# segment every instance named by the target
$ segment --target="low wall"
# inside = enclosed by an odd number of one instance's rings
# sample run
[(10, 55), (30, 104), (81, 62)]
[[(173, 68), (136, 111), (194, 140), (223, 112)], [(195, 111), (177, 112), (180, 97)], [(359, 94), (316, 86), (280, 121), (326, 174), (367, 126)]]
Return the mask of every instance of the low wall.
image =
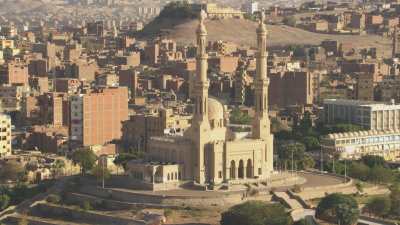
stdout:
[(107, 189), (98, 188), (89, 186), (85, 186), (80, 189), (80, 193), (94, 196), (106, 199), (139, 204), (150, 204), (164, 206), (177, 206), (184, 207), (188, 206), (195, 207), (226, 206), (230, 206), (238, 204), (248, 200), (261, 199), (265, 201), (267, 200), (271, 200), (272, 196), (267, 192), (260, 192), (259, 195), (253, 196), (248, 196), (243, 192), (237, 192), (225, 193), (218, 196), (211, 194), (208, 197), (206, 192), (202, 192), (203, 196), (189, 196), (157, 195), (153, 194), (150, 192), (147, 193), (143, 192), (130, 192), (129, 190)]
[[(28, 223), (30, 225), (61, 225), (57, 222), (55, 222), (41, 221), (32, 219), (28, 217), (29, 218), (24, 218)], [(22, 218), (17, 216), (9, 216), (3, 221), (1, 222), (6, 222), (6, 224), (15, 225), (21, 224)]]
[(80, 205), (84, 202), (89, 202), (92, 206), (99, 205), (108, 210), (125, 210), (140, 207), (138, 208), (143, 208), (148, 207), (158, 209), (168, 208), (177, 209), (181, 209), (183, 208), (178, 206), (164, 205), (157, 204), (143, 203), (133, 203), (113, 200), (111, 199), (98, 198), (98, 197), (77, 193), (68, 193), (66, 196), (66, 200), (67, 204)]
[(379, 224), (386, 225), (398, 225), (398, 223), (394, 222), (381, 219), (377, 218), (374, 218), (366, 216), (361, 215), (359, 218), (360, 219), (366, 220), (372, 222)]
[[(321, 198), (328, 194), (339, 192), (345, 194), (352, 194), (357, 192), (357, 189), (353, 186), (354, 182), (353, 180), (348, 178), (346, 183), (342, 183), (334, 185), (325, 186), (313, 187), (307, 187), (302, 190), (302, 192), (298, 193), (297, 196), (302, 198), (304, 200), (308, 200), (317, 198)], [(315, 175), (325, 176), (329, 176), (337, 178), (344, 179), (344, 177), (340, 175), (332, 174), (323, 174), (311, 172), (302, 172), (305, 173), (311, 173)]]
[(170, 190), (177, 189), (181, 186), (187, 183), (188, 182), (180, 182), (158, 183), (146, 183), (139, 180), (135, 180), (135, 179), (129, 176), (125, 175), (120, 175), (116, 176), (111, 176), (111, 178), (106, 182), (112, 184), (113, 187), (120, 188), (130, 189), (141, 190), (148, 190), (157, 191)]
[(303, 208), (310, 209), (312, 208), (309, 203), (308, 203), (300, 196), (296, 193), (293, 192), (289, 190), (287, 192), (290, 197), (298, 201), (303, 207)]
[(30, 213), (35, 216), (43, 217), (47, 217), (57, 219), (61, 219), (73, 222), (101, 224), (106, 225), (110, 224), (119, 225), (145, 225), (145, 222), (126, 218), (112, 216), (98, 213), (89, 211), (84, 211), (62, 206), (50, 204), (38, 204), (32, 209)]

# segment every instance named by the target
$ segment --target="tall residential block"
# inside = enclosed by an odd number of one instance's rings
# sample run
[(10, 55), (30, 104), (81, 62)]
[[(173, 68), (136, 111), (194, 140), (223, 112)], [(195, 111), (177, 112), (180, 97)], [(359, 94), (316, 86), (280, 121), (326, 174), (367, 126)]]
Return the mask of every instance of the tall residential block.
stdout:
[(116, 139), (120, 139), (122, 135), (122, 122), (128, 119), (128, 91), (126, 87), (121, 87), (117, 88), (110, 88), (100, 89), (89, 94), (71, 96), (71, 120), (70, 127), (71, 139), (80, 143), (84, 146), (98, 145), (102, 145)]

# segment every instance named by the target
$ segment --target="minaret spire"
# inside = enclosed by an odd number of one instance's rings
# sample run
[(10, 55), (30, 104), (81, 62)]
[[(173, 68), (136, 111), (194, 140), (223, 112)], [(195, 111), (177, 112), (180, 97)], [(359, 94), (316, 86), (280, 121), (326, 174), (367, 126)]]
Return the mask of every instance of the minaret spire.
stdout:
[(200, 13), (199, 25), (197, 29), (197, 58), (195, 86), (195, 98), (196, 107), (195, 111), (194, 120), (198, 122), (202, 121), (206, 121), (208, 124), (208, 90), (209, 86), (207, 78), (208, 62), (208, 56), (206, 52), (206, 45), (207, 31), (204, 22), (206, 17), (206, 13), (202, 10)]
[(202, 10), (200, 13), (199, 24), (196, 32), (197, 38), (196, 74), (194, 81), (194, 93), (195, 108), (191, 126), (188, 132), (193, 142), (196, 153), (196, 156), (194, 168), (194, 179), (197, 184), (204, 185), (206, 180), (205, 169), (204, 149), (206, 144), (209, 140), (209, 135), (210, 125), (208, 117), (208, 95), (209, 83), (207, 78), (208, 62), (208, 56), (206, 51), (207, 31), (204, 22), (206, 18), (206, 13)]
[(397, 56), (398, 46), (398, 27), (396, 26), (395, 25), (392, 39), (392, 58), (395, 58)]
[(258, 139), (266, 139), (270, 137), (270, 122), (268, 114), (268, 93), (269, 79), (267, 75), (267, 57), (268, 55), (266, 50), (267, 46), (267, 29), (265, 23), (265, 15), (262, 9), (260, 17), (259, 25), (257, 29), (257, 39), (258, 49), (256, 61), (257, 66), (256, 69), (255, 90), (255, 117), (253, 125), (253, 138)]

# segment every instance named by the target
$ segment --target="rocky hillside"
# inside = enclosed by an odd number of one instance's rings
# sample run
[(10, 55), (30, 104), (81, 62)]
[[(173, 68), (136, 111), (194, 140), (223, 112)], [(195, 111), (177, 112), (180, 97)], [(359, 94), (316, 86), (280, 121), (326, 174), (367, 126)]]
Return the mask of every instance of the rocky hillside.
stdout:
[[(322, 34), (310, 32), (297, 28), (281, 25), (268, 25), (269, 35), (269, 42), (270, 46), (283, 45), (287, 45), (318, 44), (322, 41), (327, 39), (338, 40), (343, 43), (351, 43), (355, 48), (370, 47), (375, 47), (385, 50), (386, 54), (390, 54), (391, 41), (389, 39), (374, 35), (365, 35), (361, 36), (351, 35)], [(196, 19), (197, 12), (192, 11), (189, 5), (174, 5), (165, 8), (157, 18), (146, 26), (139, 36), (143, 38), (154, 38), (160, 35), (173, 39), (182, 44), (190, 44), (195, 42), (195, 31), (198, 23)], [(219, 40), (231, 41), (240, 45), (249, 46), (255, 46), (256, 42), (256, 35), (255, 31), (258, 23), (249, 20), (241, 19), (225, 19), (223, 20), (207, 20), (206, 24), (209, 35), (208, 39), (212, 41)]]
[[(370, 47), (374, 46), (378, 48), (390, 50), (391, 40), (375, 35), (365, 35), (361, 36), (347, 35), (319, 34), (306, 31), (301, 29), (280, 25), (268, 25), (269, 34), (268, 35), (270, 46), (281, 45), (308, 44), (318, 44), (322, 41), (328, 39), (338, 40), (344, 43), (352, 43), (356, 47)], [(208, 20), (206, 24), (209, 36), (208, 38), (213, 41), (220, 40), (231, 41), (241, 45), (250, 46), (254, 46), (256, 43), (256, 32), (257, 23), (248, 20), (230, 19), (223, 20)], [(195, 32), (197, 25), (197, 21), (188, 19), (178, 22), (165, 21), (166, 24), (161, 23), (157, 29), (159, 34), (163, 34), (169, 38), (173, 39), (180, 43), (189, 44), (195, 42)]]

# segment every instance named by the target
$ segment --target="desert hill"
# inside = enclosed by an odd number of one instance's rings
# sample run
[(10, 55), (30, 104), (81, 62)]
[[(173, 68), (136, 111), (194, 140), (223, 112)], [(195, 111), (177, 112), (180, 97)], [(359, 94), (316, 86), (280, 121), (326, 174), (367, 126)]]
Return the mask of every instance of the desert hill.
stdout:
[[(385, 50), (386, 54), (390, 54), (391, 41), (387, 38), (375, 35), (350, 35), (328, 34), (313, 33), (302, 29), (281, 25), (268, 25), (269, 46), (284, 45), (296, 45), (309, 44), (313, 45), (318, 44), (327, 39), (337, 40), (346, 44), (351, 43), (355, 48), (372, 47)], [(222, 40), (234, 42), (240, 45), (249, 46), (255, 46), (256, 42), (256, 32), (257, 23), (249, 20), (239, 19), (226, 19), (222, 20), (207, 20), (206, 24), (209, 36), (207, 37), (211, 41)], [(164, 19), (160, 24), (158, 21), (157, 26), (151, 25), (144, 30), (150, 31), (146, 37), (162, 35), (175, 40), (179, 43), (186, 44), (195, 43), (195, 32), (198, 22), (194, 19), (183, 19), (179, 21), (168, 19)]]
[[(317, 44), (326, 39), (338, 40), (347, 43), (353, 43), (356, 47), (379, 46), (386, 46), (390, 47), (390, 40), (374, 35), (366, 35), (362, 36), (350, 35), (338, 35), (313, 33), (304, 30), (283, 25), (267, 25), (269, 33), (268, 35), (270, 45), (310, 44)], [(248, 20), (230, 19), (226, 19), (222, 20), (210, 20), (206, 22), (206, 24), (210, 40), (223, 40), (235, 42), (239, 44), (253, 46), (256, 44), (256, 32), (257, 23)], [(197, 26), (197, 21), (191, 20), (176, 26), (172, 29), (170, 29), (167, 36), (183, 43), (190, 43), (195, 41), (195, 30)]]

